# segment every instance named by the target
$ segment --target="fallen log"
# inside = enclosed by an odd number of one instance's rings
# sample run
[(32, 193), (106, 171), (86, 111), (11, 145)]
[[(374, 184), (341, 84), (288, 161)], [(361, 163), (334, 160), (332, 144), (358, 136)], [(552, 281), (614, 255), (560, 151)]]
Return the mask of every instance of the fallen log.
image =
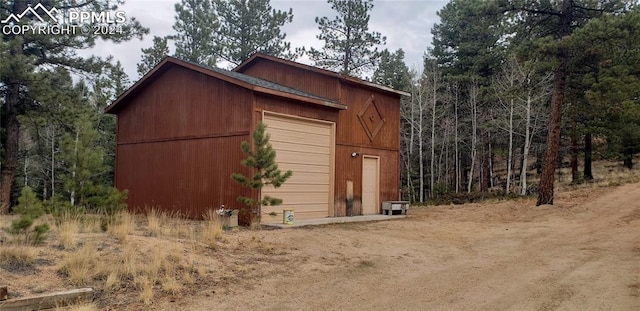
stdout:
[(3, 301), (0, 301), (0, 311), (23, 311), (40, 310), (61, 307), (70, 305), (90, 302), (93, 300), (94, 290), (91, 288), (81, 288), (72, 290), (45, 294), (41, 295), (11, 299)]

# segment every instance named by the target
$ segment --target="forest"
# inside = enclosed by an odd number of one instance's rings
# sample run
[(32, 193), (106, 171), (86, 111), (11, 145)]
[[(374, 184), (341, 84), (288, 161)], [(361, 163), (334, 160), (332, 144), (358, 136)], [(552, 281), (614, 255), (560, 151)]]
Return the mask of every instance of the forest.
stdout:
[[(403, 198), (417, 203), (439, 198), (450, 198), (453, 194), (496, 193), (504, 195), (538, 195), (537, 204), (553, 204), (555, 175), (559, 167), (571, 167), (571, 180), (578, 184), (597, 178), (592, 171), (593, 160), (611, 160), (631, 170), (634, 157), (640, 150), (640, 11), (635, 0), (452, 0), (438, 12), (440, 21), (429, 30), (434, 38), (425, 54), (422, 68), (408, 68), (402, 49), (391, 51), (385, 48), (385, 34), (369, 29), (370, 13), (376, 3), (371, 0), (328, 0), (336, 16), (317, 16), (318, 37), (324, 47), (292, 47), (281, 28), (294, 19), (293, 11), (273, 10), (269, 0), (182, 0), (175, 4), (174, 33), (153, 38), (153, 45), (143, 49), (137, 69), (141, 77), (166, 55), (211, 66), (235, 66), (257, 52), (294, 60), (307, 54), (313, 65), (368, 80), (412, 94), (401, 102), (401, 179)], [(8, 214), (26, 189), (52, 209), (98, 210), (118, 205), (127, 195), (113, 188), (115, 119), (102, 110), (133, 84), (118, 59), (80, 56), (79, 51), (94, 47), (98, 39), (116, 43), (144, 37), (150, 31), (134, 18), (129, 18), (116, 34), (84, 34), (2, 33), (0, 44), (0, 214)], [(119, 1), (98, 0), (94, 1), (40, 1), (44, 6), (57, 8), (63, 14), (72, 10), (117, 11)], [(0, 17), (23, 13), (28, 5), (26, 1), (0, 0)], [(36, 17), (25, 15), (18, 24), (38, 24)]]

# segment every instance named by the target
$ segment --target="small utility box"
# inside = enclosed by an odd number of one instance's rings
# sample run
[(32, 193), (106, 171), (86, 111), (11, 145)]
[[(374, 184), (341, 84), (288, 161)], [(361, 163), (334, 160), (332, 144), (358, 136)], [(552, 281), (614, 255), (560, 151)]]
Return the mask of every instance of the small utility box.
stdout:
[[(382, 210), (384, 215), (402, 214), (406, 215), (409, 207), (409, 202), (407, 201), (385, 201), (383, 202), (382, 203)], [(397, 213), (393, 213), (396, 212), (397, 210)]]
[(218, 215), (218, 221), (222, 224), (223, 228), (230, 228), (237, 227), (238, 225), (238, 210), (232, 210), (228, 209), (230, 210), (219, 210), (217, 211)]

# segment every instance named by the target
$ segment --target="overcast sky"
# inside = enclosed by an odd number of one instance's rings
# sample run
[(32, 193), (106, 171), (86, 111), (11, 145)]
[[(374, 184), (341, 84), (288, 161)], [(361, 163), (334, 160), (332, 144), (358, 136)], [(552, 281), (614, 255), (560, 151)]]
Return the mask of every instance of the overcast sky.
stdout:
[[(402, 48), (405, 52), (407, 65), (413, 68), (421, 68), (422, 56), (431, 43), (431, 27), (439, 21), (436, 13), (448, 2), (443, 0), (375, 0), (368, 29), (379, 32), (387, 38), (387, 43), (385, 47), (392, 51)], [(111, 42), (99, 42), (95, 48), (83, 53), (92, 54), (105, 57), (111, 55), (121, 61), (132, 82), (139, 78), (136, 69), (136, 65), (141, 59), (141, 48), (151, 47), (153, 36), (166, 36), (174, 33), (172, 28), (175, 14), (174, 5), (180, 0), (128, 0), (121, 8), (130, 17), (135, 17), (146, 27), (150, 29), (150, 33), (141, 41), (136, 39), (120, 44), (115, 44)], [(312, 47), (320, 48), (324, 44), (315, 37), (320, 32), (314, 18), (325, 16), (333, 18), (336, 14), (325, 0), (271, 0), (272, 8), (283, 10), (293, 9), (293, 23), (286, 24), (283, 28), (292, 47)], [(308, 58), (304, 57), (296, 61), (311, 64)], [(171, 46), (171, 53), (175, 52)]]

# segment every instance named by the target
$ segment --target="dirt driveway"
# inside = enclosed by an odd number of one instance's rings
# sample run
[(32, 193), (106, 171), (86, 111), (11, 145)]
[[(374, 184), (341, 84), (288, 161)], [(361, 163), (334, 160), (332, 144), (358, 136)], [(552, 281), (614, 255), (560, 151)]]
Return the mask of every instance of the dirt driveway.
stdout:
[(414, 208), (406, 219), (372, 223), (358, 223), (306, 228), (238, 232), (230, 237), (228, 256), (223, 257), (220, 267), (230, 272), (185, 301), (163, 302), (153, 308), (195, 310), (640, 310), (640, 184), (631, 184), (615, 188), (585, 189), (559, 195), (554, 206), (534, 207), (534, 200), (528, 200), (440, 207)]

